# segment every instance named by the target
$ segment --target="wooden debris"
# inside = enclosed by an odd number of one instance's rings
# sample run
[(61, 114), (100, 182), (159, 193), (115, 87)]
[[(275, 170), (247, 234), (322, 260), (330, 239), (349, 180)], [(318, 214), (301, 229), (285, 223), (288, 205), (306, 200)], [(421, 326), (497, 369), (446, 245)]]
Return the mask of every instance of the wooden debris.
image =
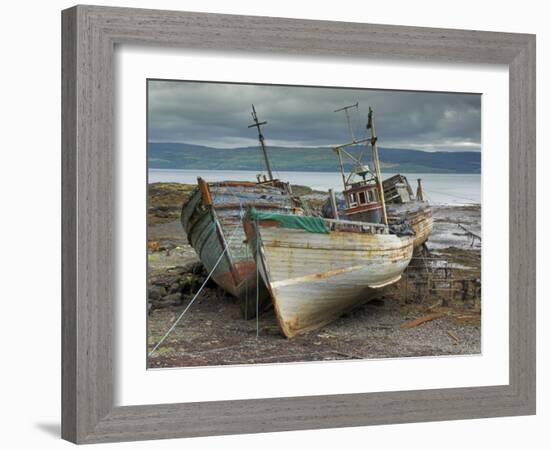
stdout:
[(463, 320), (476, 319), (479, 317), (480, 313), (480, 311), (475, 311), (471, 313), (462, 314), (458, 314), (454, 317), (459, 320)]
[(432, 311), (432, 310), (441, 306), (442, 306), (443, 301), (440, 299), (435, 303), (427, 308), (428, 311)]
[(449, 330), (447, 332), (449, 335), (457, 344), (460, 343), (460, 340), (457, 335), (453, 332)]
[(471, 243), (471, 247), (473, 247), (474, 243), (475, 240), (477, 239), (480, 243), (481, 245), (481, 236), (473, 232), (465, 227), (461, 224), (459, 222), (458, 227), (459, 227), (465, 231), (467, 236), (468, 236), (472, 239)]
[(481, 236), (473, 232), (465, 227), (461, 224), (459, 222), (458, 227), (459, 227), (463, 230), (469, 235), (480, 240), (478, 241), (481, 241)]
[(440, 312), (441, 313), (434, 313), (423, 316), (419, 318), (414, 319), (401, 324), (400, 328), (403, 329), (409, 329), (414, 328), (426, 322), (431, 321), (445, 316), (448, 314), (444, 313)]
[(345, 357), (349, 359), (365, 359), (363, 358), (365, 357), (354, 354), (341, 351), (331, 351), (327, 353), (331, 353), (337, 356), (340, 356)]

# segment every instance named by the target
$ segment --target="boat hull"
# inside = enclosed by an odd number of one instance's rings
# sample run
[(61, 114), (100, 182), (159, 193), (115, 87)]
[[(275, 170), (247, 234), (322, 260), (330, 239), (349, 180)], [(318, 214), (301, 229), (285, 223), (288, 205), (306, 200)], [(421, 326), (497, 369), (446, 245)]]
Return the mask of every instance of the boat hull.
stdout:
[(413, 249), (413, 238), (409, 236), (400, 237), (393, 235), (331, 231), (327, 234), (309, 232), (299, 229), (282, 228), (271, 222), (245, 220), (244, 225), (251, 248), (255, 254), (261, 276), (270, 292), (280, 327), (285, 336), (289, 338), (321, 327), (336, 319), (342, 314), (367, 300), (381, 288), (398, 281), (411, 260)]
[(433, 229), (433, 219), (431, 207), (426, 202), (415, 202), (417, 201), (406, 204), (398, 205), (388, 205), (388, 224), (391, 225), (406, 220), (410, 223), (411, 227), (415, 234), (414, 239), (414, 246), (415, 250), (419, 248), (426, 243)]
[(254, 183), (238, 182), (204, 183), (203, 187), (196, 190), (182, 208), (181, 221), (189, 242), (196, 252), (200, 260), (217, 285), (240, 300), (241, 311), (244, 318), (255, 317), (257, 309), (263, 310), (269, 303), (269, 293), (256, 273), (256, 264), (252, 254), (245, 242), (246, 238), (242, 226), (242, 215), (246, 207), (253, 206), (259, 209), (283, 210), (292, 206), (292, 199), (280, 189), (268, 186), (260, 186)]

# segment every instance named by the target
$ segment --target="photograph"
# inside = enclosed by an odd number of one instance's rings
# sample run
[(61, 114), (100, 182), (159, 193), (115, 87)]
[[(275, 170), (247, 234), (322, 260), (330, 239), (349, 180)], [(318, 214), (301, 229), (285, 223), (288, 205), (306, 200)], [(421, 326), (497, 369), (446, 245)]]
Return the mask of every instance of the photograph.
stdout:
[(481, 94), (426, 92), (149, 79), (147, 83), (147, 308), (147, 368), (257, 364), (481, 354)]

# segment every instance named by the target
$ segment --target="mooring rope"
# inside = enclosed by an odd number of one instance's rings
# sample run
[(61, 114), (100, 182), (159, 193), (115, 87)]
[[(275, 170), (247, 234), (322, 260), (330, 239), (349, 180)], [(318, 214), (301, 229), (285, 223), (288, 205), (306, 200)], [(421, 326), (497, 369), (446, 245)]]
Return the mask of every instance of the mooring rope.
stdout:
[(199, 295), (209, 280), (212, 274), (215, 270), (221, 261), (224, 255), (227, 251), (230, 243), (233, 238), (236, 234), (239, 229), (238, 225), (233, 231), (223, 250), (214, 266), (201, 286), (193, 298), (188, 304), (180, 315), (175, 321), (170, 328), (155, 346), (148, 355), (149, 358), (160, 346), (168, 336), (172, 332)]
[[(468, 200), (474, 204), (480, 204), (480, 201), (478, 200), (460, 195), (452, 194), (436, 190), (430, 188), (428, 191), (431, 192), (441, 195), (443, 195), (452, 199)], [(428, 198), (429, 203), (433, 203), (430, 198), (426, 195), (426, 191), (424, 188), (424, 193)]]

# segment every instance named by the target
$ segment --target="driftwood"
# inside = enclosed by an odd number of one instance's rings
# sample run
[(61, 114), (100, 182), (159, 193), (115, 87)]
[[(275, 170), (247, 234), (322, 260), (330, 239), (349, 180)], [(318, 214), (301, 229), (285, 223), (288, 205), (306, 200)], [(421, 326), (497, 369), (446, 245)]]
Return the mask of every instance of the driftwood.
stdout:
[(481, 236), (473, 232), (465, 227), (461, 224), (459, 222), (458, 226), (470, 235), (480, 240), (481, 242)]
[(447, 332), (449, 335), (457, 344), (460, 343), (460, 340), (457, 335), (453, 332), (449, 330)]
[(434, 309), (442, 306), (443, 302), (444, 301), (440, 299), (435, 303), (427, 308), (428, 312), (429, 311), (435, 310)]
[(426, 322), (431, 321), (445, 316), (448, 314), (441, 312), (437, 313), (434, 313), (423, 316), (419, 318), (414, 319), (401, 324), (400, 328), (403, 329), (409, 329), (414, 328)]
[(481, 236), (473, 232), (462, 225), (463, 224), (458, 223), (458, 227), (459, 227), (466, 232), (467, 235), (472, 238), (472, 240), (471, 245), (473, 246), (475, 239), (478, 239), (481, 244)]

